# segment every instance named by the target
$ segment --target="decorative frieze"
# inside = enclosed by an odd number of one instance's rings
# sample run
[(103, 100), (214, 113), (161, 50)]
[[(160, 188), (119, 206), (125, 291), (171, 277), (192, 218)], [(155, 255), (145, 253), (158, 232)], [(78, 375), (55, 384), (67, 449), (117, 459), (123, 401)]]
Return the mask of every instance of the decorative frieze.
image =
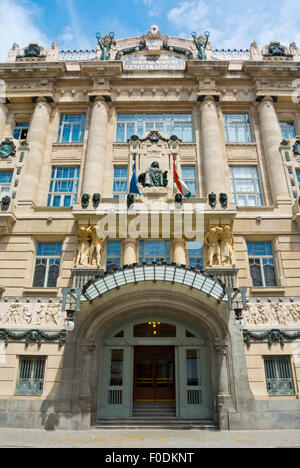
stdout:
[(61, 310), (61, 303), (10, 303), (2, 302), (0, 305), (0, 327), (11, 329), (21, 328), (24, 329), (40, 328), (53, 329), (61, 329), (64, 325), (66, 318), (66, 313)]
[(300, 327), (300, 303), (268, 302), (262, 302), (260, 303), (250, 303), (247, 310), (243, 312), (243, 318), (246, 326), (268, 327), (273, 326), (290, 327), (288, 328)]

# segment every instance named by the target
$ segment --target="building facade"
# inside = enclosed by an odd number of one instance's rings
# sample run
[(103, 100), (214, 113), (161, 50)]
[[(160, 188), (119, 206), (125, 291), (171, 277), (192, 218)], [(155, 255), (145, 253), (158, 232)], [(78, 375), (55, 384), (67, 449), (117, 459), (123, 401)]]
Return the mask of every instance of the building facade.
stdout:
[(154, 25), (145, 36), (123, 39), (97, 34), (98, 45), (95, 51), (60, 51), (55, 42), (48, 51), (36, 43), (22, 49), (15, 43), (0, 68), (0, 187), (1, 191), (0, 232), (0, 424), (7, 427), (88, 429), (97, 425), (135, 422), (163, 406), (170, 424), (211, 423), (222, 429), (300, 428), (300, 136), (300, 51), (294, 43), (287, 47), (274, 41), (260, 49), (254, 42), (248, 51), (213, 50), (208, 34), (190, 39), (165, 36)]

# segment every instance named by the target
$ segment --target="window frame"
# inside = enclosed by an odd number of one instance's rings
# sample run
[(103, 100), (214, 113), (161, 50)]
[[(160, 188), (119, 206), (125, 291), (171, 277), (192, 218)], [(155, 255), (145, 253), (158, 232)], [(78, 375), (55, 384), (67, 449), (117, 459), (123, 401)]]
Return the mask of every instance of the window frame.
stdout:
[[(149, 133), (149, 131), (155, 129), (162, 133), (163, 133), (170, 137), (174, 134), (185, 143), (195, 143), (194, 119), (192, 112), (164, 113), (149, 113), (117, 113), (116, 132), (116, 143), (125, 143), (133, 134), (137, 135), (141, 138), (145, 133)], [(186, 120), (175, 119), (179, 116), (187, 116)], [(180, 134), (177, 134), (176, 129), (176, 124), (180, 129)], [(131, 120), (125, 120), (125, 116), (132, 116)], [(190, 135), (185, 137), (185, 132), (190, 133)], [(124, 127), (122, 131), (120, 130), (122, 124)], [(124, 118), (124, 120), (119, 120), (119, 118)], [(152, 118), (147, 118), (147, 116), (151, 116)], [(154, 117), (158, 118), (156, 121)]]
[[(84, 140), (86, 124), (86, 113), (61, 113), (60, 115), (57, 139), (56, 143), (67, 144), (73, 144), (75, 143), (82, 144)], [(74, 128), (76, 125), (79, 126), (79, 135), (78, 140), (73, 140)], [(69, 124), (70, 130), (68, 141), (64, 141), (64, 130)], [(80, 120), (76, 121), (69, 121), (65, 119), (71, 116), (80, 116)]]
[[(107, 240), (106, 243), (106, 271), (108, 271), (111, 269), (115, 266), (117, 267), (121, 267), (122, 265), (122, 241), (120, 240)], [(114, 254), (114, 253), (109, 255), (109, 245), (113, 245), (113, 244), (117, 245), (117, 243), (120, 247), (120, 254)], [(116, 262), (112, 262), (108, 263), (108, 260), (109, 258), (113, 259), (117, 259), (120, 261)], [(110, 266), (111, 264), (111, 268)]]
[[(197, 198), (198, 196), (198, 192), (197, 173), (197, 169), (195, 165), (181, 165), (181, 175), (182, 179), (185, 183), (191, 192), (191, 197), (189, 198)], [(193, 178), (187, 177), (184, 176), (184, 169), (193, 170), (194, 176)], [(195, 186), (195, 191), (194, 193), (191, 189), (191, 187), (189, 184), (190, 182), (194, 184)]]
[[(225, 137), (225, 143), (228, 144), (232, 143), (241, 144), (250, 143), (254, 143), (254, 134), (252, 129), (251, 120), (249, 112), (240, 112), (242, 113), (237, 112), (233, 113), (227, 112), (223, 112), (224, 131)], [(238, 121), (236, 125), (232, 125), (227, 116), (244, 116), (244, 127), (238, 125)], [(244, 128), (244, 134), (246, 138), (244, 140), (240, 140), (238, 134), (238, 128)], [(232, 140), (230, 134), (230, 128), (235, 129), (235, 138), (236, 139)], [(248, 123), (246, 120), (248, 117)]]
[[(6, 196), (10, 196), (8, 195), (11, 193), (13, 177), (14, 175), (14, 170), (12, 169), (10, 170), (0, 170), (0, 177), (2, 173), (3, 174), (10, 174), (11, 176), (11, 178), (9, 182), (3, 182), (3, 184), (0, 180), (0, 199), (1, 199)], [(2, 194), (2, 189), (6, 187), (10, 190), (5, 190)]]
[[(260, 180), (259, 171), (258, 167), (255, 165), (230, 165), (229, 168), (230, 182), (231, 184), (232, 198), (235, 203), (238, 207), (258, 207), (263, 206), (263, 199)], [(255, 181), (257, 184), (260, 192), (240, 192), (236, 191), (236, 183), (239, 181), (251, 181), (255, 186)], [(235, 178), (233, 170), (237, 168), (249, 169), (251, 170), (255, 169), (256, 173), (256, 178), (250, 177), (252, 178)], [(245, 196), (246, 201), (245, 205), (238, 204), (238, 196)], [(256, 203), (254, 206), (248, 202), (250, 196), (255, 197)]]
[[(57, 281), (59, 277), (61, 268), (61, 264), (62, 248), (63, 244), (61, 241), (53, 242), (45, 242), (37, 242), (36, 253), (34, 261), (33, 275), (32, 282), (32, 287), (41, 289), (45, 288), (49, 288), (56, 289), (57, 287)], [(39, 259), (46, 260), (46, 267), (44, 277), (43, 286), (37, 285), (35, 283), (35, 277), (36, 267), (38, 266), (37, 262)], [(56, 286), (48, 286), (49, 276), (49, 269), (52, 265), (49, 264), (52, 259), (56, 262), (53, 264), (57, 264), (56, 261), (59, 260), (58, 267), (58, 273), (56, 279)], [(56, 244), (58, 248), (60, 244), (59, 253), (56, 255), (47, 255), (39, 254), (39, 246), (45, 244), (52, 245)]]
[[(171, 244), (169, 240), (159, 240), (153, 239), (151, 240), (147, 239), (143, 239), (139, 241), (139, 263), (143, 263), (146, 262), (151, 264), (154, 261), (161, 261), (170, 262), (171, 254)], [(145, 247), (146, 243), (164, 243), (164, 258), (160, 257), (161, 258), (158, 258), (153, 255), (146, 255), (145, 257)], [(147, 259), (151, 259), (148, 262)]]
[[(286, 139), (292, 139), (296, 137), (297, 133), (295, 122), (295, 120), (279, 120), (279, 123), (281, 131), (282, 138), (285, 140)], [(288, 126), (289, 124), (293, 124), (289, 126), (292, 128), (293, 127), (294, 132), (293, 136), (286, 136), (284, 133), (285, 129), (286, 130), (288, 131), (289, 127)], [(284, 124), (286, 124), (286, 126), (284, 129)]]
[[(273, 288), (279, 286), (278, 281), (276, 263), (275, 254), (274, 256), (273, 246), (271, 241), (247, 241), (248, 260), (249, 262), (250, 276), (252, 280), (252, 287), (257, 288)], [(263, 260), (267, 260), (272, 258), (273, 263), (275, 283), (274, 285), (266, 285), (266, 280), (264, 270), (264, 268), (267, 264), (264, 265)], [(271, 248), (272, 254), (268, 254), (264, 255), (260, 254), (254, 255), (256, 254), (249, 254), (249, 244), (269, 244)], [(261, 279), (262, 285), (253, 285), (253, 278), (251, 272), (251, 266), (250, 259), (255, 260), (259, 260), (260, 275)], [(253, 263), (256, 264), (258, 263)]]
[[(68, 208), (73, 206), (77, 201), (78, 191), (79, 187), (80, 173), (81, 166), (52, 166), (51, 168), (50, 181), (47, 199), (47, 206), (55, 208), (62, 207)], [(54, 191), (56, 183), (61, 181), (73, 182), (73, 188), (72, 192), (56, 192)], [(58, 170), (65, 170), (63, 169), (74, 170), (74, 178), (68, 177), (64, 177), (58, 178), (57, 175)], [(55, 197), (60, 197), (60, 202), (59, 206), (55, 205), (54, 204)], [(70, 196), (70, 205), (65, 205), (65, 198)], [(53, 190), (50, 190), (52, 186)]]
[[(19, 362), (17, 379), (16, 384), (15, 395), (40, 396), (43, 394), (45, 382), (46, 366), (46, 356), (19, 356)], [(18, 388), (21, 386), (21, 381), (27, 381), (28, 384), (34, 387), (34, 383), (38, 382), (39, 387), (40, 387), (38, 391), (22, 391)], [(28, 378), (21, 377), (21, 373), (24, 369), (23, 364), (26, 360), (32, 364), (30, 369), (28, 369), (28, 363), (26, 371), (30, 371), (30, 377)], [(37, 370), (42, 373), (42, 377), (38, 378), (34, 378), (34, 374), (35, 374)], [(41, 369), (37, 369), (38, 365), (41, 365), (42, 363)]]
[[(204, 267), (204, 257), (203, 244), (201, 248), (202, 249), (192, 249), (190, 248), (190, 244), (192, 244), (194, 242), (198, 243), (198, 241), (187, 241), (187, 251), (188, 263), (190, 267), (201, 268), (203, 269)], [(193, 264), (192, 265), (191, 260), (195, 259), (194, 260), (198, 259), (202, 259), (201, 260), (198, 267), (198, 262), (195, 263), (197, 264)], [(194, 254), (193, 254), (190, 252), (194, 251), (193, 250), (198, 252)], [(201, 254), (197, 253), (200, 251), (198, 250), (201, 250)]]
[[(113, 198), (116, 199), (121, 199), (125, 198), (127, 193), (128, 193), (128, 181), (129, 176), (128, 165), (114, 165), (113, 168), (113, 186), (112, 190)], [(118, 192), (114, 190), (115, 188), (115, 182), (122, 182), (125, 184), (126, 190), (123, 192)], [(125, 180), (125, 177), (116, 177), (116, 170), (125, 169), (127, 174)]]
[[(290, 356), (287, 355), (283, 356), (266, 356), (266, 354), (263, 358), (264, 363), (265, 379), (267, 392), (269, 396), (294, 396), (296, 392), (295, 389), (295, 383), (292, 368)], [(285, 382), (290, 384), (291, 388), (291, 392), (279, 392), (281, 391), (274, 392), (270, 391), (270, 386), (274, 381), (277, 386)], [(268, 372), (270, 372), (270, 365), (267, 365), (267, 361), (273, 361), (275, 364), (271, 371), (275, 371), (276, 378), (268, 378)], [(289, 377), (280, 377), (280, 373), (287, 372), (289, 375)], [(285, 370), (282, 364), (280, 369), (279, 361), (286, 361)]]
[[(27, 139), (30, 126), (30, 121), (26, 122), (15, 121), (14, 123), (13, 134), (13, 138), (16, 140), (25, 140)], [(22, 136), (23, 132), (26, 132), (26, 136), (23, 136), (23, 139)], [(19, 133), (17, 137), (16, 135), (16, 131), (17, 132)]]

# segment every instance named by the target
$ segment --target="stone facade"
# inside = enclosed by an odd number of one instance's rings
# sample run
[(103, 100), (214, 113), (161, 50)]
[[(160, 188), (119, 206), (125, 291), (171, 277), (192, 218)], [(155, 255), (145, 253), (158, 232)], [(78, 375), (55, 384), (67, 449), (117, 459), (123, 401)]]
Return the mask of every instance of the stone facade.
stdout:
[[(149, 320), (153, 311), (179, 323), (184, 309), (186, 324), (205, 333), (209, 352), (212, 419), (224, 429), (291, 428), (300, 426), (299, 386), (300, 371), (300, 52), (295, 42), (288, 47), (273, 42), (261, 48), (254, 42), (248, 51), (215, 51), (209, 41), (206, 51), (207, 60), (199, 60), (194, 40), (169, 37), (152, 28), (146, 36), (113, 41), (109, 60), (101, 60), (100, 46), (89, 52), (64, 52), (54, 43), (49, 51), (38, 45), (22, 49), (15, 43), (0, 68), (5, 94), (0, 105), (0, 174), (10, 173), (8, 199), (2, 198), (0, 216), (0, 424), (14, 427), (89, 428), (96, 422), (105, 362), (107, 333), (120, 323)], [(203, 244), (203, 270), (219, 277), (222, 285), (247, 289), (247, 304), (242, 320), (235, 320), (234, 303), (231, 310), (223, 299), (217, 302), (208, 291), (167, 278), (114, 287), (88, 300), (83, 292), (80, 311), (75, 313), (75, 329), (66, 332), (67, 315), (63, 303), (63, 288), (83, 287), (92, 278), (106, 272), (110, 241), (121, 240), (120, 266), (139, 264), (141, 258), (140, 240), (168, 240), (171, 249), (166, 263), (189, 266), (189, 242), (191, 230), (202, 244), (208, 232), (216, 232), (216, 241)], [(190, 115), (192, 119), (192, 139), (175, 138), (158, 125), (129, 140), (116, 138), (119, 115)], [(50, 186), (55, 168), (80, 168), (76, 201), (53, 203)], [(35, 394), (16, 391), (20, 377), (20, 361), (25, 357), (45, 359), (43, 390)], [(137, 176), (143, 173), (157, 160), (161, 170), (168, 173), (167, 187), (139, 187), (142, 195), (134, 195), (132, 207), (128, 207), (126, 197), (136, 161)], [(267, 388), (266, 360), (271, 357), (274, 362), (287, 357), (293, 391), (273, 394)], [(234, 189), (233, 168), (255, 168), (258, 180), (255, 202), (239, 203)], [(89, 256), (91, 247), (96, 247), (87, 233), (86, 241), (77, 234), (96, 224), (102, 234), (100, 264), (85, 263), (76, 267), (76, 256), (80, 247)], [(178, 174), (183, 177), (184, 168), (194, 168), (195, 198), (184, 198), (181, 204), (174, 202), (174, 159)], [(231, 138), (226, 132), (227, 118), (233, 116), (248, 116), (249, 140)], [(81, 137), (70, 137), (72, 122), (65, 124), (65, 136), (58, 138), (59, 130), (63, 133), (61, 116), (85, 116)], [(127, 169), (127, 187), (120, 201), (114, 196), (115, 167)], [(225, 231), (233, 235), (229, 265), (220, 262), (208, 267), (211, 252), (217, 260), (219, 251), (228, 252), (230, 242), (221, 238)], [(271, 246), (271, 268), (258, 253), (248, 252), (249, 242)], [(37, 249), (49, 243), (62, 245), (51, 261)], [(256, 285), (252, 275), (259, 270), (264, 277), (263, 284)], [(27, 123), (28, 133), (24, 139), (15, 130)], [(13, 143), (15, 150), (6, 155), (5, 139)], [(292, 127), (294, 132), (284, 136), (281, 123)], [(39, 262), (43, 286), (36, 275)], [(247, 179), (239, 195), (247, 194)], [(59, 274), (49, 269), (57, 261)], [(158, 135), (150, 137), (150, 130), (158, 130)], [(31, 57), (27, 50), (36, 50)], [(69, 191), (62, 189), (61, 197)]]

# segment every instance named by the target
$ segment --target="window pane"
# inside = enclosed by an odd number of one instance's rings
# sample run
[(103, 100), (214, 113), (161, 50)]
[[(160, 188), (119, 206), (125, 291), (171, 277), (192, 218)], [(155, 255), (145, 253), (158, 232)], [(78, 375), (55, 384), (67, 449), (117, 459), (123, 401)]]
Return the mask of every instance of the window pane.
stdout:
[(253, 286), (257, 286), (258, 287), (263, 286), (261, 269), (260, 264), (261, 263), (256, 263), (254, 259), (250, 259), (250, 272), (253, 283)]
[(187, 385), (190, 386), (198, 386), (199, 384), (199, 368), (198, 351), (196, 350), (186, 350), (186, 355), (187, 377)]
[(110, 385), (113, 386), (122, 386), (123, 384), (123, 350), (112, 350), (111, 353), (111, 366), (110, 381)]
[(249, 118), (248, 114), (223, 114), (226, 139), (227, 142), (252, 142), (252, 135)]
[(49, 267), (48, 278), (48, 282), (47, 287), (51, 288), (52, 287), (56, 287), (57, 283), (57, 279), (59, 275), (59, 260), (56, 260), (56, 263), (52, 265)]
[(33, 287), (40, 287), (40, 288), (44, 287), (45, 282), (46, 270), (46, 264), (44, 263), (39, 263), (37, 264), (36, 264), (33, 282)]
[(282, 133), (282, 137), (285, 139), (291, 139), (296, 137), (296, 130), (294, 122), (290, 122), (282, 121), (281, 120), (280, 125)]
[(116, 138), (118, 142), (126, 142), (134, 133), (141, 137), (147, 132), (154, 129), (166, 134), (169, 138), (172, 134), (176, 134), (182, 141), (190, 142), (194, 141), (193, 132), (193, 122), (191, 114), (119, 114), (117, 118), (117, 133)]

